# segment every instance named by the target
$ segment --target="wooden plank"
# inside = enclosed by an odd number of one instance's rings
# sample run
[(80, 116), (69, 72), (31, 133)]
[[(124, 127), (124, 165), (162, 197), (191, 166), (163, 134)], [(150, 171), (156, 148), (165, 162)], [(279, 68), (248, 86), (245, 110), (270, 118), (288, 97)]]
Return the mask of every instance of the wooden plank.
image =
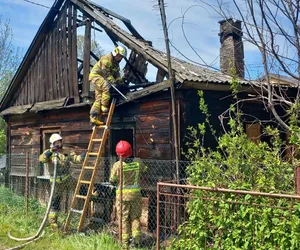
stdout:
[(169, 79), (158, 84), (156, 84), (138, 91), (133, 92), (133, 93), (130, 92), (125, 96), (129, 99), (127, 100), (122, 99), (117, 105), (120, 105), (129, 101), (132, 101), (145, 96), (150, 95), (152, 94), (169, 88), (170, 83)]
[[(57, 63), (57, 55), (56, 38), (56, 29), (53, 29), (52, 32), (51, 50), (52, 54), (52, 89), (52, 99), (56, 99), (57, 97)], [(55, 24), (54, 26), (56, 26)], [(56, 22), (57, 24), (57, 21)]]
[(26, 104), (27, 90), (27, 77), (25, 76), (21, 84), (23, 85), (23, 87), (20, 93), (20, 96), (22, 100), (22, 105), (25, 105)]
[(39, 127), (17, 127), (19, 128), (15, 128), (11, 129), (11, 134), (12, 138), (14, 136), (20, 136), (25, 134), (27, 135), (32, 134), (38, 132), (39, 132)]
[(52, 100), (53, 98), (53, 62), (53, 57), (52, 42), (53, 34), (52, 30), (50, 31), (49, 32), (49, 37), (47, 45), (48, 51), (48, 82), (47, 84), (48, 88), (47, 92), (47, 96), (46, 100)]
[(73, 122), (71, 123), (61, 124), (61, 132), (70, 131), (68, 132), (75, 131), (81, 131), (79, 132), (88, 131), (90, 134), (92, 130), (92, 126), (87, 122)]
[(45, 102), (36, 102), (31, 109), (31, 111), (37, 111), (46, 110), (55, 109), (61, 107), (63, 107), (66, 101), (67, 97), (64, 97), (64, 98), (53, 100)]
[(90, 64), (90, 60), (91, 42), (91, 21), (88, 19), (86, 22), (85, 28), (84, 45), (83, 67), (83, 85), (82, 94), (83, 98), (85, 98), (89, 97), (90, 84), (89, 83)]
[(45, 72), (46, 62), (46, 57), (45, 40), (41, 48), (41, 56), (40, 71), (41, 75), (40, 82), (40, 93), (41, 101), (45, 101), (46, 99), (46, 95), (45, 80), (46, 76)]
[(32, 88), (33, 86), (32, 98), (33, 98), (32, 102), (33, 104), (36, 100), (37, 87), (36, 82), (37, 82), (36, 79), (36, 63), (37, 57), (35, 57), (33, 62), (32, 65)]
[(165, 133), (154, 132), (152, 133), (137, 133), (135, 139), (137, 144), (142, 144), (146, 142), (152, 145), (157, 144), (166, 144), (170, 143), (169, 132)]
[(26, 75), (27, 88), (26, 89), (26, 97), (25, 104), (29, 104), (30, 102), (30, 89), (29, 74), (29, 68), (28, 71)]
[(36, 56), (36, 60), (35, 69), (36, 73), (35, 80), (35, 100), (36, 102), (40, 101), (40, 83), (41, 85), (40, 80), (41, 77), (40, 72), (40, 55), (41, 47), (38, 51), (37, 55)]
[(49, 62), (50, 55), (49, 46), (49, 42), (51, 33), (49, 32), (45, 41), (44, 49), (45, 53), (44, 69), (44, 99), (45, 101), (49, 100), (49, 96), (50, 82)]
[(31, 103), (32, 103), (32, 91), (31, 76), (31, 65), (28, 69), (27, 76), (28, 76), (27, 80), (28, 78), (28, 104)]
[(33, 103), (34, 101), (34, 89), (35, 85), (34, 87), (33, 72), (33, 65), (34, 63), (32, 62), (29, 69), (30, 79), (30, 103)]
[(150, 102), (152, 101), (145, 102), (140, 105), (140, 111), (141, 113), (154, 114), (159, 114), (161, 115), (162, 113), (168, 115), (170, 108), (170, 101), (168, 100), (164, 101), (162, 100), (160, 101), (156, 101)]
[(63, 66), (63, 85), (65, 88), (66, 97), (67, 96), (69, 96), (70, 90), (70, 84), (68, 76), (68, 62), (67, 39), (67, 33), (66, 35), (67, 29), (67, 15), (66, 11), (67, 11), (66, 5), (65, 4), (61, 12), (62, 14), (62, 31), (61, 29), (62, 35), (62, 41), (63, 49), (62, 47)]
[(36, 145), (40, 144), (40, 134), (36, 135), (32, 135), (28, 136), (28, 135), (15, 136), (11, 138), (11, 144), (12, 146), (27, 145)]
[(42, 47), (40, 47), (40, 48), (37, 55), (36, 70), (37, 68), (36, 83), (36, 100), (37, 102), (42, 100), (41, 91), (41, 87), (42, 83), (41, 78), (42, 80), (42, 65), (41, 61)]
[(73, 13), (72, 17), (73, 21), (72, 26), (72, 55), (71, 60), (72, 58), (71, 65), (72, 68), (71, 68), (73, 80), (73, 84), (74, 98), (75, 103), (79, 103), (80, 102), (78, 84), (77, 65), (77, 9), (75, 5), (73, 5)]
[(58, 72), (57, 72), (59, 77), (58, 84), (59, 90), (58, 97), (60, 98), (65, 97), (65, 88), (63, 80), (62, 65), (62, 31), (61, 33), (62, 25), (62, 14), (60, 11), (58, 25), (57, 27), (58, 31), (58, 68)]
[(155, 115), (136, 115), (136, 121), (137, 125), (141, 128), (153, 128), (151, 129), (168, 128), (169, 126), (170, 118), (168, 114), (163, 115), (159, 116), (154, 114)]
[(162, 82), (164, 78), (167, 74), (167, 72), (160, 68), (158, 68), (156, 78), (156, 82)]
[(154, 145), (152, 148), (151, 144), (149, 147), (145, 142), (145, 144), (136, 146), (137, 150), (137, 157), (144, 159), (152, 159), (169, 160), (171, 159), (170, 144), (160, 144)]
[(20, 87), (17, 92), (16, 95), (17, 101), (18, 99), (17, 104), (20, 105), (24, 105), (25, 102), (24, 101), (25, 95), (26, 83), (23, 78), (23, 82), (22, 80)]
[(19, 126), (35, 124), (43, 124), (43, 122), (47, 122), (48, 126), (57, 126), (57, 124), (59, 124), (63, 122), (72, 121), (72, 122), (77, 121), (81, 121), (79, 122), (86, 121), (87, 123), (90, 121), (88, 121), (86, 112), (81, 112), (76, 108), (69, 108), (71, 109), (56, 111), (58, 110), (48, 111), (47, 114), (47, 120), (45, 120), (45, 116), (41, 113), (29, 113), (25, 115), (21, 116), (14, 116), (10, 117), (10, 122), (11, 122), (13, 126)]
[(58, 44), (58, 38), (59, 40), (58, 33), (58, 27), (57, 29), (58, 24), (58, 20), (56, 20), (56, 23), (54, 31), (54, 43), (55, 55), (54, 59), (55, 65), (55, 69), (54, 73), (55, 73), (54, 89), (53, 89), (55, 93), (54, 99), (58, 99), (60, 97), (59, 92), (59, 70), (58, 63), (59, 59)]
[(67, 13), (68, 21), (68, 75), (70, 86), (70, 90), (69, 95), (70, 97), (74, 97), (73, 78), (74, 77), (72, 73), (72, 45), (73, 47), (72, 38), (72, 5), (68, 0), (67, 4), (68, 8), (68, 15)]
[(40, 88), (41, 90), (41, 75), (40, 68), (41, 70), (41, 65), (40, 50), (39, 51), (37, 55), (37, 65), (36, 63), (37, 70), (36, 87), (37, 90), (36, 95), (36, 100), (37, 102), (41, 101)]
[(73, 133), (68, 135), (69, 134), (62, 134), (64, 143), (74, 144), (83, 143), (88, 143), (90, 139), (91, 133), (79, 133), (81, 134), (76, 133), (76, 135), (73, 131)]

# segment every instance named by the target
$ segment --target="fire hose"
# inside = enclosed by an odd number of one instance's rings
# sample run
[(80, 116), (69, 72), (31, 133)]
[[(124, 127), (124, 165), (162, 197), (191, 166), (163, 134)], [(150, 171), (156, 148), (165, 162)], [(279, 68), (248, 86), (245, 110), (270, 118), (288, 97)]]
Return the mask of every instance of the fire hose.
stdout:
[(18, 238), (11, 235), (10, 231), (9, 229), (8, 236), (9, 238), (16, 241), (29, 241), (25, 243), (15, 247), (7, 249), (5, 250), (14, 250), (19, 249), (30, 243), (35, 241), (41, 237), (43, 236), (44, 232), (42, 232), (46, 224), (48, 216), (50, 211), (51, 205), (53, 198), (55, 188), (57, 172), (58, 158), (58, 151), (54, 152), (54, 166), (53, 181), (51, 187), (51, 191), (47, 207), (43, 220), (36, 234), (32, 236), (25, 238)]

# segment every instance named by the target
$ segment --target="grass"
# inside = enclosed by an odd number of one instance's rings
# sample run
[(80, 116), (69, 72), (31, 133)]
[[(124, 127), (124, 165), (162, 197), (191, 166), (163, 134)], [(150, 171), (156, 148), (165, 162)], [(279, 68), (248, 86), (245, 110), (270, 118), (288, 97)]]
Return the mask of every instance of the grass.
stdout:
[[(18, 237), (27, 237), (35, 234), (41, 223), (45, 211), (45, 207), (41, 206), (34, 200), (29, 200), (29, 212), (27, 217), (25, 207), (25, 198), (17, 195), (3, 186), (0, 186), (0, 250), (19, 245), (21, 243), (9, 239), (7, 235), (8, 231), (11, 230), (12, 235)], [(79, 234), (65, 235), (61, 232), (53, 232), (47, 225), (45, 229), (45, 234), (42, 238), (35, 242), (30, 244), (22, 249), (29, 250), (51, 249), (71, 250), (77, 249), (92, 250), (114, 250), (120, 249), (119, 245), (109, 233), (103, 232), (99, 233)]]

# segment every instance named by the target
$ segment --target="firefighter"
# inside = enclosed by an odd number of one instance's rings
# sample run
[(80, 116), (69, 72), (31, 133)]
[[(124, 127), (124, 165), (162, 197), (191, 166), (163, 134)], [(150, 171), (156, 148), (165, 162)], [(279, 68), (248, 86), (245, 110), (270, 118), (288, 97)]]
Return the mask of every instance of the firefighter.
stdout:
[(120, 204), (122, 201), (122, 245), (124, 249), (127, 249), (129, 245), (129, 240), (132, 235), (134, 245), (139, 245), (141, 236), (140, 218), (142, 210), (142, 198), (140, 184), (141, 174), (145, 172), (147, 168), (142, 161), (138, 158), (132, 158), (132, 148), (130, 144), (126, 141), (121, 140), (116, 146), (116, 152), (119, 157), (121, 156), (124, 158), (124, 162), (122, 164), (123, 175), (122, 198), (121, 202), (119, 182), (120, 174), (120, 161), (117, 161), (113, 166), (111, 171), (110, 180), (112, 184), (117, 186), (116, 206), (119, 219), (119, 226), (120, 224)]
[(57, 171), (56, 184), (52, 202), (50, 210), (48, 217), (49, 222), (53, 230), (58, 230), (57, 218), (57, 214), (59, 207), (61, 195), (70, 183), (71, 179), (71, 175), (69, 171), (70, 163), (71, 162), (75, 163), (79, 163), (83, 161), (87, 152), (85, 152), (80, 155), (76, 155), (74, 152), (69, 155), (63, 153), (62, 148), (63, 150), (63, 143), (62, 138), (59, 134), (55, 133), (51, 135), (49, 140), (50, 144), (50, 148), (42, 153), (39, 157), (39, 161), (45, 164), (48, 164), (50, 175), (50, 182), (53, 182), (53, 177), (52, 179), (54, 168), (54, 152), (58, 152), (58, 162)]
[(95, 91), (95, 100), (91, 108), (90, 113), (90, 121), (92, 125), (103, 125), (105, 122), (100, 120), (101, 115), (106, 115), (109, 110), (110, 94), (110, 90), (111, 84), (116, 85), (114, 86), (119, 87), (124, 83), (124, 79), (120, 77), (120, 69), (119, 64), (123, 58), (127, 56), (127, 51), (125, 47), (121, 46), (117, 46), (112, 52), (100, 58), (100, 59), (94, 66), (91, 71), (89, 75), (89, 79), (90, 83), (94, 85)]

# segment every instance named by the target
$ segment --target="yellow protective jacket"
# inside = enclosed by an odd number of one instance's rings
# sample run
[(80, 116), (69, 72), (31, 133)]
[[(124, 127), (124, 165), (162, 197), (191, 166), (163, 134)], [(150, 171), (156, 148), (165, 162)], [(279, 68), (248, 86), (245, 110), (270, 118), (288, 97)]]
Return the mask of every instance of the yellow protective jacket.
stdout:
[[(71, 176), (70, 173), (70, 162), (77, 163), (81, 163), (83, 160), (81, 156), (82, 155), (76, 155), (74, 152), (69, 155), (59, 152), (58, 154), (58, 158), (57, 175), (56, 182), (62, 182), (69, 178)], [(54, 154), (53, 152), (49, 159), (46, 157), (45, 153), (49, 151), (50, 150), (46, 150), (39, 156), (39, 160), (41, 163), (48, 164), (48, 166), (50, 174), (50, 179), (51, 183), (53, 181), (52, 176), (53, 178), (54, 166)]]
[(117, 84), (119, 83), (123, 80), (120, 76), (120, 71), (119, 62), (115, 61), (113, 56), (112, 53), (106, 55), (101, 57), (99, 61), (94, 65), (89, 75), (89, 81), (91, 81), (95, 78), (100, 78), (100, 82), (107, 81), (112, 84)]
[[(140, 158), (134, 158), (132, 162), (128, 163), (123, 162), (122, 164), (123, 172), (123, 192), (122, 190), (123, 196), (123, 200), (132, 200), (140, 196), (141, 195), (140, 190), (141, 192), (140, 181), (142, 172), (143, 173), (147, 170), (147, 166), (142, 162)], [(120, 173), (120, 161), (117, 161), (113, 166), (111, 171), (110, 180), (111, 183), (116, 183), (117, 187), (117, 195), (120, 191), (119, 183)]]

